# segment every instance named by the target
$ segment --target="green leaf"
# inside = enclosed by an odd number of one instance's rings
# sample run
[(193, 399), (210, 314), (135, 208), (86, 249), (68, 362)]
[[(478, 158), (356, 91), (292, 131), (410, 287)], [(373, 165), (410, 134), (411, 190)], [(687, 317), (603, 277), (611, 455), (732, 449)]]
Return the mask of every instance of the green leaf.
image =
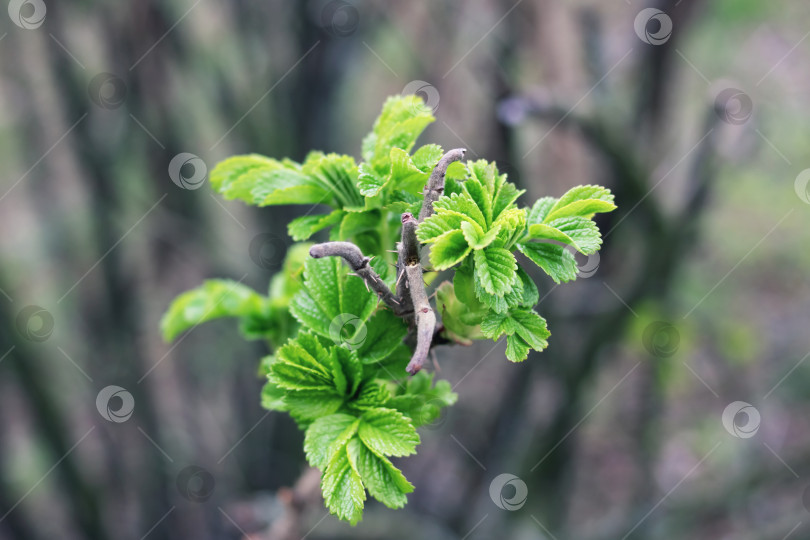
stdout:
[(480, 311), (487, 309), (478, 299), (475, 293), (474, 275), (472, 269), (472, 265), (467, 263), (457, 268), (453, 279), (454, 293), (461, 302), (471, 311)]
[(616, 208), (615, 204), (604, 201), (592, 199), (573, 202), (566, 206), (550, 212), (546, 219), (550, 221), (562, 218), (582, 216), (589, 217), (596, 213), (610, 212)]
[(419, 148), (412, 156), (412, 160), (416, 168), (424, 172), (429, 173), (433, 170), (438, 163), (444, 153), (442, 147), (436, 144), (428, 144)]
[(321, 485), (326, 505), (330, 511), (341, 519), (349, 521), (353, 526), (362, 519), (362, 512), (366, 496), (364, 487), (359, 473), (350, 460), (346, 447), (343, 447), (332, 456), (323, 475)]
[[(274, 171), (285, 170), (295, 171), (300, 170), (300, 166), (288, 160), (280, 161), (256, 154), (234, 156), (221, 162), (214, 167), (210, 174), (210, 181), (213, 189), (223, 195), (225, 199), (231, 200), (238, 199), (249, 204), (256, 204), (252, 191), (260, 181)], [(301, 180), (306, 184), (306, 178)]]
[(362, 363), (380, 362), (386, 358), (401, 344), (407, 333), (407, 326), (401, 318), (396, 316), (391, 311), (380, 309), (373, 315), (366, 325), (367, 333), (362, 344), (357, 351)]
[(318, 152), (312, 152), (301, 166), (302, 173), (327, 192), (333, 195), (341, 208), (348, 210), (356, 209), (362, 211), (365, 202), (357, 187), (360, 173), (353, 157), (332, 153), (324, 155)]
[(456, 193), (461, 194), (464, 192), (463, 187), (463, 183), (469, 175), (466, 164), (460, 161), (457, 161), (450, 164), (447, 168), (445, 175), (445, 189), (444, 194), (448, 196)]
[(431, 248), (430, 255), (430, 261), (434, 270), (443, 270), (449, 268), (462, 261), (470, 252), (472, 248), (467, 244), (462, 230), (453, 230), (442, 235), (435, 240)]
[(420, 440), (413, 425), (402, 413), (392, 409), (378, 408), (366, 411), (361, 418), (361, 423), (358, 430), (358, 434), (363, 443), (376, 453), (382, 455), (405, 456), (413, 453)]
[(326, 186), (320, 185), (309, 176), (297, 170), (283, 168), (285, 169), (266, 170), (256, 169), (247, 174), (244, 181), (253, 185), (250, 191), (252, 203), (262, 207), (264, 206), (290, 204), (324, 204), (333, 205), (333, 195)]
[[(348, 271), (338, 257), (326, 257), (321, 259), (309, 259), (305, 265), (303, 288), (296, 294), (290, 306), (291, 312), (301, 323), (321, 335), (337, 342), (353, 342), (365, 328), (364, 324), (376, 307), (377, 297), (367, 289), (361, 278), (348, 275)], [(350, 329), (353, 334), (345, 335)]]
[(275, 383), (269, 381), (265, 383), (262, 389), (261, 398), (261, 404), (263, 408), (270, 410), (283, 411), (288, 410), (283, 398), (286, 396), (286, 391), (278, 387)]
[(470, 177), (463, 185), (463, 189), (475, 203), (485, 217), (486, 223), (491, 223), (493, 219), (493, 200), (495, 178), (497, 173), (494, 163), (488, 163), (482, 159), (474, 162), (468, 162), (467, 167), (470, 173)]
[(334, 454), (346, 445), (356, 432), (360, 421), (354, 416), (339, 413), (318, 418), (307, 428), (304, 443), (304, 448), (309, 464), (323, 470), (328, 464)]
[(381, 219), (380, 212), (376, 210), (361, 212), (351, 212), (345, 214), (340, 225), (339, 239), (347, 241), (360, 234), (369, 231), (376, 231), (380, 223)]
[(434, 204), (434, 211), (439, 214), (450, 214), (454, 213), (463, 219), (471, 222), (477, 225), (483, 230), (487, 230), (488, 226), (488, 222), (481, 210), (474, 200), (467, 194), (453, 194), (453, 195), (440, 197)]
[(426, 392), (430, 389), (433, 378), (433, 374), (421, 372), (407, 380), (406, 389), (408, 393), (419, 394)]
[(348, 443), (347, 448), (349, 458), (360, 475), (365, 486), (370, 494), (389, 508), (402, 508), (407, 502), (406, 494), (413, 491), (413, 486), (404, 476), (386, 457), (376, 454), (362, 443), (360, 439), (354, 438)]
[(384, 384), (377, 380), (367, 379), (361, 385), (357, 396), (348, 404), (352, 409), (364, 411), (365, 410), (378, 408), (384, 405), (390, 399), (390, 393), (388, 389)]
[(549, 211), (544, 220), (546, 222), (568, 217), (589, 217), (596, 213), (613, 211), (616, 207), (613, 203), (614, 197), (610, 191), (600, 186), (587, 185), (574, 187), (561, 197)]
[(466, 345), (470, 345), (474, 339), (479, 339), (483, 337), (477, 325), (467, 325), (465, 315), (470, 315), (470, 309), (465, 305), (455, 296), (453, 284), (449, 282), (444, 282), (439, 287), (436, 294), (437, 298), (437, 307), (441, 314), (442, 324), (448, 337), (454, 341)]
[(565, 243), (579, 249), (575, 242), (566, 234), (558, 229), (549, 225), (543, 224), (533, 224), (528, 227), (528, 240), (550, 240)]
[(288, 342), (277, 351), (275, 361), (269, 366), (270, 379), (281, 388), (288, 390), (307, 390), (343, 394), (345, 389), (345, 382), (343, 390), (336, 388), (334, 381), (335, 365), (329, 353), (313, 335), (306, 333), (300, 333), (295, 339)]
[(439, 417), (442, 409), (455, 403), (458, 397), (452, 390), (450, 383), (445, 380), (440, 380), (433, 383), (434, 375), (423, 371), (410, 379), (404, 388), (400, 387), (400, 394), (389, 399), (385, 407), (396, 409), (411, 419), (415, 427), (431, 423)]
[[(492, 313), (487, 316), (481, 324), (482, 333), (487, 337), (495, 340), (502, 335), (512, 336), (516, 335), (530, 347), (538, 351), (542, 350), (548, 346), (547, 339), (550, 335), (545, 320), (532, 310), (514, 309), (507, 314)], [(517, 340), (513, 340), (511, 345), (512, 349), (510, 360), (515, 361), (512, 357), (526, 358), (521, 353), (524, 346)], [(511, 344), (507, 343), (508, 349)]]
[(399, 148), (393, 148), (390, 153), (391, 169), (390, 176), (390, 184), (392, 188), (414, 193), (420, 193), (428, 179), (429, 173), (419, 169), (413, 161), (412, 157), (405, 151)]
[(388, 98), (380, 115), (377, 119), (371, 132), (364, 138), (362, 146), (363, 159), (371, 164), (375, 171), (381, 174), (386, 174), (390, 165), (390, 152), (392, 148), (400, 148), (406, 152), (410, 151), (415, 142), (426, 126), (435, 120), (431, 111), (419, 96), (393, 96)]
[(245, 285), (229, 280), (208, 280), (200, 287), (179, 295), (172, 303), (162, 319), (160, 325), (163, 336), (166, 341), (171, 341), (182, 332), (204, 322), (225, 317), (242, 317), (254, 314), (261, 315), (266, 299)]
[(287, 362), (280, 361), (274, 363), (271, 367), (270, 375), (271, 381), (280, 388), (287, 390), (300, 390), (319, 391), (327, 393), (335, 393), (335, 391), (332, 374), (325, 376), (309, 368)]
[(589, 255), (599, 250), (602, 244), (602, 240), (600, 232), (596, 224), (590, 219), (579, 217), (559, 218), (549, 222), (549, 226), (553, 227), (565, 234), (574, 242), (574, 245), (582, 254)]
[(309, 257), (309, 250), (312, 244), (306, 243), (299, 243), (290, 247), (287, 251), (281, 271), (277, 272), (270, 281), (269, 294), (273, 306), (286, 308), (294, 295), (301, 289), (302, 283), (302, 278), (305, 262)]
[(371, 166), (366, 163), (362, 163), (359, 167), (358, 183), (357, 184), (359, 192), (364, 196), (369, 197), (373, 197), (377, 195), (381, 192), (387, 181), (387, 176), (377, 173)]
[(526, 225), (526, 212), (524, 209), (510, 208), (501, 213), (491, 226), (492, 228), (501, 227), (497, 237), (493, 244), (496, 247), (500, 247), (511, 251), (516, 243), (523, 237)]
[(339, 392), (348, 396), (353, 396), (357, 390), (363, 378), (363, 366), (358, 357), (357, 352), (341, 347), (333, 346), (330, 351), (332, 360), (334, 365), (333, 377)]
[(330, 227), (340, 222), (343, 218), (345, 214), (342, 210), (336, 210), (326, 215), (312, 215), (302, 216), (295, 219), (288, 224), (288, 233), (295, 241), (303, 241), (308, 239), (317, 232), (325, 228)]
[(410, 361), (412, 354), (411, 349), (402, 342), (385, 359), (374, 363), (368, 363), (364, 364), (365, 376), (385, 380), (399, 381), (408, 377), (406, 367)]
[(573, 254), (562, 246), (556, 244), (528, 242), (516, 245), (520, 251), (541, 268), (557, 283), (570, 281), (576, 279), (577, 275), (577, 264)]
[(476, 224), (467, 221), (461, 222), (461, 229), (467, 242), (473, 249), (478, 250), (484, 249), (492, 243), (497, 237), (501, 229), (499, 225), (492, 228), (486, 233)]
[(528, 217), (528, 224), (539, 224), (543, 223), (551, 208), (557, 203), (558, 199), (551, 197), (545, 197), (536, 201), (529, 212)]
[(519, 196), (526, 192), (523, 190), (518, 190), (515, 185), (509, 182), (506, 182), (506, 175), (502, 175), (500, 186), (494, 195), (493, 200), (493, 220), (497, 219), (500, 214), (512, 206)]
[(277, 359), (301, 365), (323, 373), (329, 376), (334, 365), (329, 356), (329, 351), (317, 336), (309, 332), (300, 332), (296, 337), (278, 349), (275, 355)]
[[(523, 296), (523, 289), (522, 284), (517, 283), (517, 277), (515, 282), (504, 296), (498, 296), (487, 292), (480, 284), (478, 280), (475, 281), (475, 292), (476, 296), (481, 303), (485, 305), (488, 309), (497, 313), (503, 313), (508, 312), (508, 310), (521, 304)], [(480, 319), (476, 319), (476, 323), (480, 323)]]
[(526, 307), (531, 307), (538, 303), (539, 299), (539, 292), (537, 286), (531, 278), (519, 264), (517, 270), (517, 274), (520, 279), (523, 286), (523, 291), (520, 305)]
[(344, 405), (344, 397), (333, 393), (327, 393), (322, 390), (303, 390), (299, 391), (288, 391), (284, 397), (284, 403), (293, 418), (303, 427), (312, 421), (318, 418), (335, 413)]
[(505, 249), (493, 247), (487, 247), (486, 249), (475, 251), (474, 255), (476, 279), (486, 292), (499, 296), (503, 296), (508, 292), (515, 281), (517, 264), (514, 255)]
[(507, 347), (505, 352), (507, 359), (513, 362), (520, 362), (525, 360), (528, 356), (530, 347), (518, 334), (507, 337)]
[(599, 200), (610, 203), (614, 203), (614, 196), (609, 189), (596, 185), (581, 185), (573, 188), (566, 192), (559, 200), (551, 210), (553, 212), (575, 202), (585, 200)]
[(435, 241), (444, 234), (460, 230), (461, 223), (465, 220), (465, 216), (461, 214), (453, 212), (444, 212), (443, 214), (435, 213), (428, 218), (417, 227), (417, 237), (420, 242), (425, 243), (430, 243)]

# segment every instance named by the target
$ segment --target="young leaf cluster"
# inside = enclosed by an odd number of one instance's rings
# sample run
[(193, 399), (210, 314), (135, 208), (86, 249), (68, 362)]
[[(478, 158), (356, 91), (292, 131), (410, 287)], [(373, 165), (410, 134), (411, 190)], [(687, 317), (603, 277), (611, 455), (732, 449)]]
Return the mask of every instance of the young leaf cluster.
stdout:
[(434, 205), (435, 213), (418, 227), (417, 236), (420, 241), (431, 245), (430, 261), (436, 271), (456, 267), (453, 299), (449, 290), (443, 291), (445, 306), (460, 303), (445, 312), (444, 325), (463, 341), (479, 335), (495, 340), (507, 335), (506, 357), (513, 362), (526, 359), (530, 349), (541, 351), (548, 345), (549, 332), (545, 320), (532, 309), (539, 297), (537, 287), (518, 262), (514, 253), (519, 251), (545, 271), (556, 283), (576, 279), (577, 263), (567, 246), (589, 256), (601, 246), (601, 234), (592, 219), (594, 214), (614, 210), (613, 196), (607, 189), (597, 186), (582, 186), (572, 189), (559, 199), (548, 197), (538, 200), (530, 210), (518, 207), (516, 201), (524, 192), (508, 181), (505, 174), (499, 174), (495, 164), (481, 160), (467, 163), (468, 176), (461, 182), (450, 182), (445, 194)]
[[(233, 281), (213, 280), (176, 298), (160, 323), (166, 341), (204, 322), (223, 317), (236, 317), (246, 338), (265, 338), (272, 352), (261, 361), (260, 372), (266, 379), (260, 399), (266, 409), (288, 412), (305, 433), (304, 451), (308, 462), (322, 472), (321, 486), (326, 506), (337, 516), (355, 525), (361, 518), (368, 494), (390, 508), (402, 508), (413, 487), (391, 460), (413, 454), (420, 441), (416, 428), (434, 421), (456, 398), (449, 383), (422, 372), (409, 378), (405, 370), (414, 351), (414, 312), (408, 313), (394, 269), (403, 215), (420, 215), (426, 183), (445, 152), (433, 143), (414, 149), (417, 138), (434, 119), (431, 110), (416, 96), (389, 97), (369, 134), (362, 140), (362, 160), (333, 153), (312, 152), (300, 163), (253, 154), (230, 157), (211, 170), (211, 186), (225, 198), (257, 206), (302, 204), (326, 209), (294, 219), (288, 226), (289, 235), (299, 243), (321, 234), (334, 242), (350, 242), (362, 252), (363, 272), (353, 273), (339, 256), (309, 257), (311, 244), (294, 244), (288, 251), (282, 268), (272, 279), (266, 296)], [(575, 251), (588, 255), (598, 250), (602, 240), (593, 215), (615, 209), (611, 192), (598, 186), (579, 186), (559, 198), (543, 197), (528, 209), (517, 202), (523, 193), (490, 163), (480, 160), (451, 163), (444, 175), (443, 193), (415, 230), (418, 243), (430, 250), (429, 259), (433, 272), (453, 270), (452, 278), (436, 286), (436, 309), (441, 319), (434, 332), (443, 342), (469, 344), (474, 340), (507, 338), (506, 357), (514, 362), (524, 360), (532, 349), (539, 351), (549, 345), (546, 321), (534, 310), (540, 291), (516, 257), (533, 262), (558, 283), (576, 279)], [(392, 292), (384, 304), (366, 280), (371, 272)]]

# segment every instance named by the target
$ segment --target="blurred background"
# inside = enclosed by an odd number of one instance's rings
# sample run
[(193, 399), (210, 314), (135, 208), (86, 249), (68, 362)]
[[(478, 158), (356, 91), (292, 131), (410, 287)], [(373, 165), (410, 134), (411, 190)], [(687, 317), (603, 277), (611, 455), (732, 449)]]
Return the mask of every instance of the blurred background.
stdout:
[(328, 514), (320, 500), (299, 507), (300, 538), (552, 539), (797, 539), (810, 537), (810, 285), (805, 277), (810, 269), (810, 134), (810, 4), (801, 1), (715, 0), (485, 0), (444, 2), (180, 0), (100, 1), (10, 0), (0, 23), (0, 539), (268, 539), (289, 510), (289, 490), (305, 469), (301, 434), (287, 416), (261, 410), (257, 364), (266, 349), (239, 338), (233, 321), (209, 323), (168, 346), (159, 338), (158, 321), (173, 297), (210, 277), (233, 278), (264, 291), (290, 245), (285, 223), (308, 208), (255, 209), (214, 197), (204, 175), (221, 159), (239, 152), (302, 159), (310, 148), (359, 155), (360, 143), (388, 94), (419, 93), (438, 117), (422, 139), (493, 161), (528, 193), (522, 203), (584, 183), (605, 183), (617, 194), (618, 211), (598, 219), (606, 240), (600, 253), (580, 262), (580, 280), (560, 288), (539, 274), (542, 301), (538, 308), (553, 332), (548, 350), (516, 365), (505, 360), (502, 343), (437, 349), (441, 372), (461, 398), (440, 420), (424, 428), (418, 455), (398, 462), (416, 489), (401, 512), (368, 503), (364, 521), (353, 529)]

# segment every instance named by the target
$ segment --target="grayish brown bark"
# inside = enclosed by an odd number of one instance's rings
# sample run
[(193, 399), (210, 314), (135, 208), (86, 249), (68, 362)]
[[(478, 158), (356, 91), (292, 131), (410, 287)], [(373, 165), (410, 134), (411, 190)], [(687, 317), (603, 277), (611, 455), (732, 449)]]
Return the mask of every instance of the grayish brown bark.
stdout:
[(339, 256), (343, 258), (357, 275), (363, 279), (370, 289), (374, 291), (383, 302), (387, 305), (399, 316), (404, 315), (402, 302), (392, 292), (371, 266), (369, 257), (364, 256), (360, 249), (350, 242), (328, 242), (311, 246), (310, 255), (314, 258), (320, 258), (330, 256)]
[(467, 149), (460, 148), (447, 151), (433, 170), (429, 179), (423, 191), (424, 199), (422, 207), (419, 216), (420, 223), (433, 214), (433, 204), (440, 198), (444, 191), (445, 179), (446, 170), (451, 163), (463, 159)]

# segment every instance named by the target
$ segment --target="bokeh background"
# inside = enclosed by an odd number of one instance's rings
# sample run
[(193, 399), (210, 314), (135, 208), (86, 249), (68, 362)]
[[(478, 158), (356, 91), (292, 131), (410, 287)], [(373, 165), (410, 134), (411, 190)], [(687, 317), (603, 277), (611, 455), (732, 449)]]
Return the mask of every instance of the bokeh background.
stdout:
[[(286, 207), (258, 210), (214, 197), (204, 173), (229, 154), (252, 152), (301, 160), (310, 148), (358, 155), (361, 140), (388, 94), (421, 93), (439, 119), (420, 140), (467, 148), (469, 157), (493, 160), (535, 199), (583, 183), (602, 183), (615, 190), (619, 210), (599, 220), (606, 239), (599, 256), (581, 261), (580, 280), (560, 288), (539, 274), (542, 313), (553, 332), (549, 349), (517, 365), (505, 360), (502, 343), (438, 349), (438, 365), (461, 398), (438, 422), (423, 429), (419, 454), (399, 462), (417, 489), (401, 512), (369, 503), (363, 523), (353, 529), (329, 516), (319, 500), (299, 507), (301, 537), (315, 539), (704, 539), (765, 540), (810, 537), (810, 282), (810, 171), (810, 32), (810, 4), (802, 1), (714, 0), (488, 0), (435, 2), (184, 0), (81, 1), (11, 0), (0, 23), (0, 539), (267, 539), (288, 510), (289, 490), (305, 469), (301, 434), (288, 417), (260, 409), (257, 366), (262, 344), (241, 341), (233, 322), (209, 323), (168, 346), (159, 336), (158, 323), (171, 298), (210, 277), (233, 278), (264, 291), (290, 243), (285, 222), (309, 209)], [(182, 184), (169, 165), (179, 153), (185, 155)]]

